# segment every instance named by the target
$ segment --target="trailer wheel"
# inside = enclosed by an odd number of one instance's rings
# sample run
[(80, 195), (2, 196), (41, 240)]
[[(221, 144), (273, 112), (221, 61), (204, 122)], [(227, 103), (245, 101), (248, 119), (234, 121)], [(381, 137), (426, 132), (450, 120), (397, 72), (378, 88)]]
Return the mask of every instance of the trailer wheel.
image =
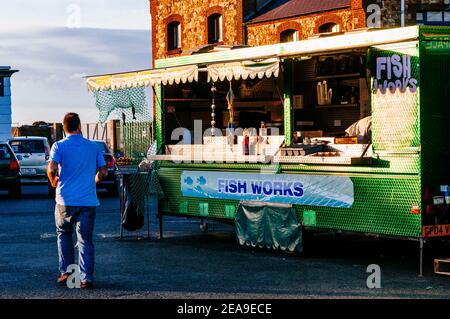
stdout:
[(206, 221), (202, 220), (200, 224), (200, 230), (203, 232), (207, 232), (208, 230), (208, 223)]

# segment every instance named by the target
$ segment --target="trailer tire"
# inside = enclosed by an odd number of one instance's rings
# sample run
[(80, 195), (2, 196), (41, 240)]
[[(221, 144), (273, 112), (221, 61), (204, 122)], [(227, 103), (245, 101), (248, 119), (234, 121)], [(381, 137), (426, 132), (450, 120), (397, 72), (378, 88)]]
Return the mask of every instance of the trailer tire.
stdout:
[(200, 226), (199, 226), (201, 231), (203, 232), (207, 232), (208, 230), (208, 223), (206, 222), (201, 222)]

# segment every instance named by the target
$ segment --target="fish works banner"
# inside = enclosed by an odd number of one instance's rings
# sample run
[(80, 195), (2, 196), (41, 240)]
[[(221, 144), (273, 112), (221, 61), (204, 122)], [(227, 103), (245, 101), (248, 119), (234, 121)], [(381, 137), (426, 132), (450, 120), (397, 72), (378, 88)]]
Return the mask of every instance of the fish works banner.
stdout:
[(267, 202), (304, 205), (333, 207), (350, 208), (354, 201), (354, 194), (353, 183), (349, 177), (338, 176), (305, 175), (295, 174), (269, 174), (226, 172), (192, 171), (184, 171), (181, 176), (181, 189), (183, 196), (192, 197), (218, 199), (226, 199)]

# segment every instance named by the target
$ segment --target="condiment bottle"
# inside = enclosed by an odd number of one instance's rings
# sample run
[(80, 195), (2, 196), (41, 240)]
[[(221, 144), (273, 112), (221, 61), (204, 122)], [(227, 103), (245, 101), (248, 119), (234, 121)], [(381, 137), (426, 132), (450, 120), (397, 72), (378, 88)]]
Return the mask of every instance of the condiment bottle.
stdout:
[(249, 139), (248, 130), (246, 129), (243, 134), (243, 155), (249, 155)]

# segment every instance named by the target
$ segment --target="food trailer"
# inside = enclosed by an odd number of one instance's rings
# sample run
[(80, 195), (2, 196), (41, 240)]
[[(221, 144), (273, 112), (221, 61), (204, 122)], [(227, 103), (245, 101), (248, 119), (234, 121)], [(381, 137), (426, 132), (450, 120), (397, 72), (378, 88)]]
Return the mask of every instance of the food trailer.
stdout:
[(163, 216), (168, 215), (234, 222), (238, 208), (245, 201), (258, 202), (270, 206), (285, 204), (293, 208), (303, 229), (340, 231), (415, 240), (419, 242), (421, 259), (424, 241), (431, 237), (450, 236), (450, 222), (448, 214), (450, 173), (448, 166), (450, 150), (447, 144), (450, 139), (449, 111), (450, 89), (450, 28), (414, 26), (399, 29), (359, 30), (342, 34), (325, 34), (307, 40), (266, 46), (239, 48), (156, 60), (154, 69), (120, 74), (89, 77), (87, 83), (91, 92), (123, 90), (150, 85), (154, 90), (154, 126), (158, 152), (148, 157), (157, 163), (157, 175), (164, 194), (159, 203), (159, 215), (162, 229)]

